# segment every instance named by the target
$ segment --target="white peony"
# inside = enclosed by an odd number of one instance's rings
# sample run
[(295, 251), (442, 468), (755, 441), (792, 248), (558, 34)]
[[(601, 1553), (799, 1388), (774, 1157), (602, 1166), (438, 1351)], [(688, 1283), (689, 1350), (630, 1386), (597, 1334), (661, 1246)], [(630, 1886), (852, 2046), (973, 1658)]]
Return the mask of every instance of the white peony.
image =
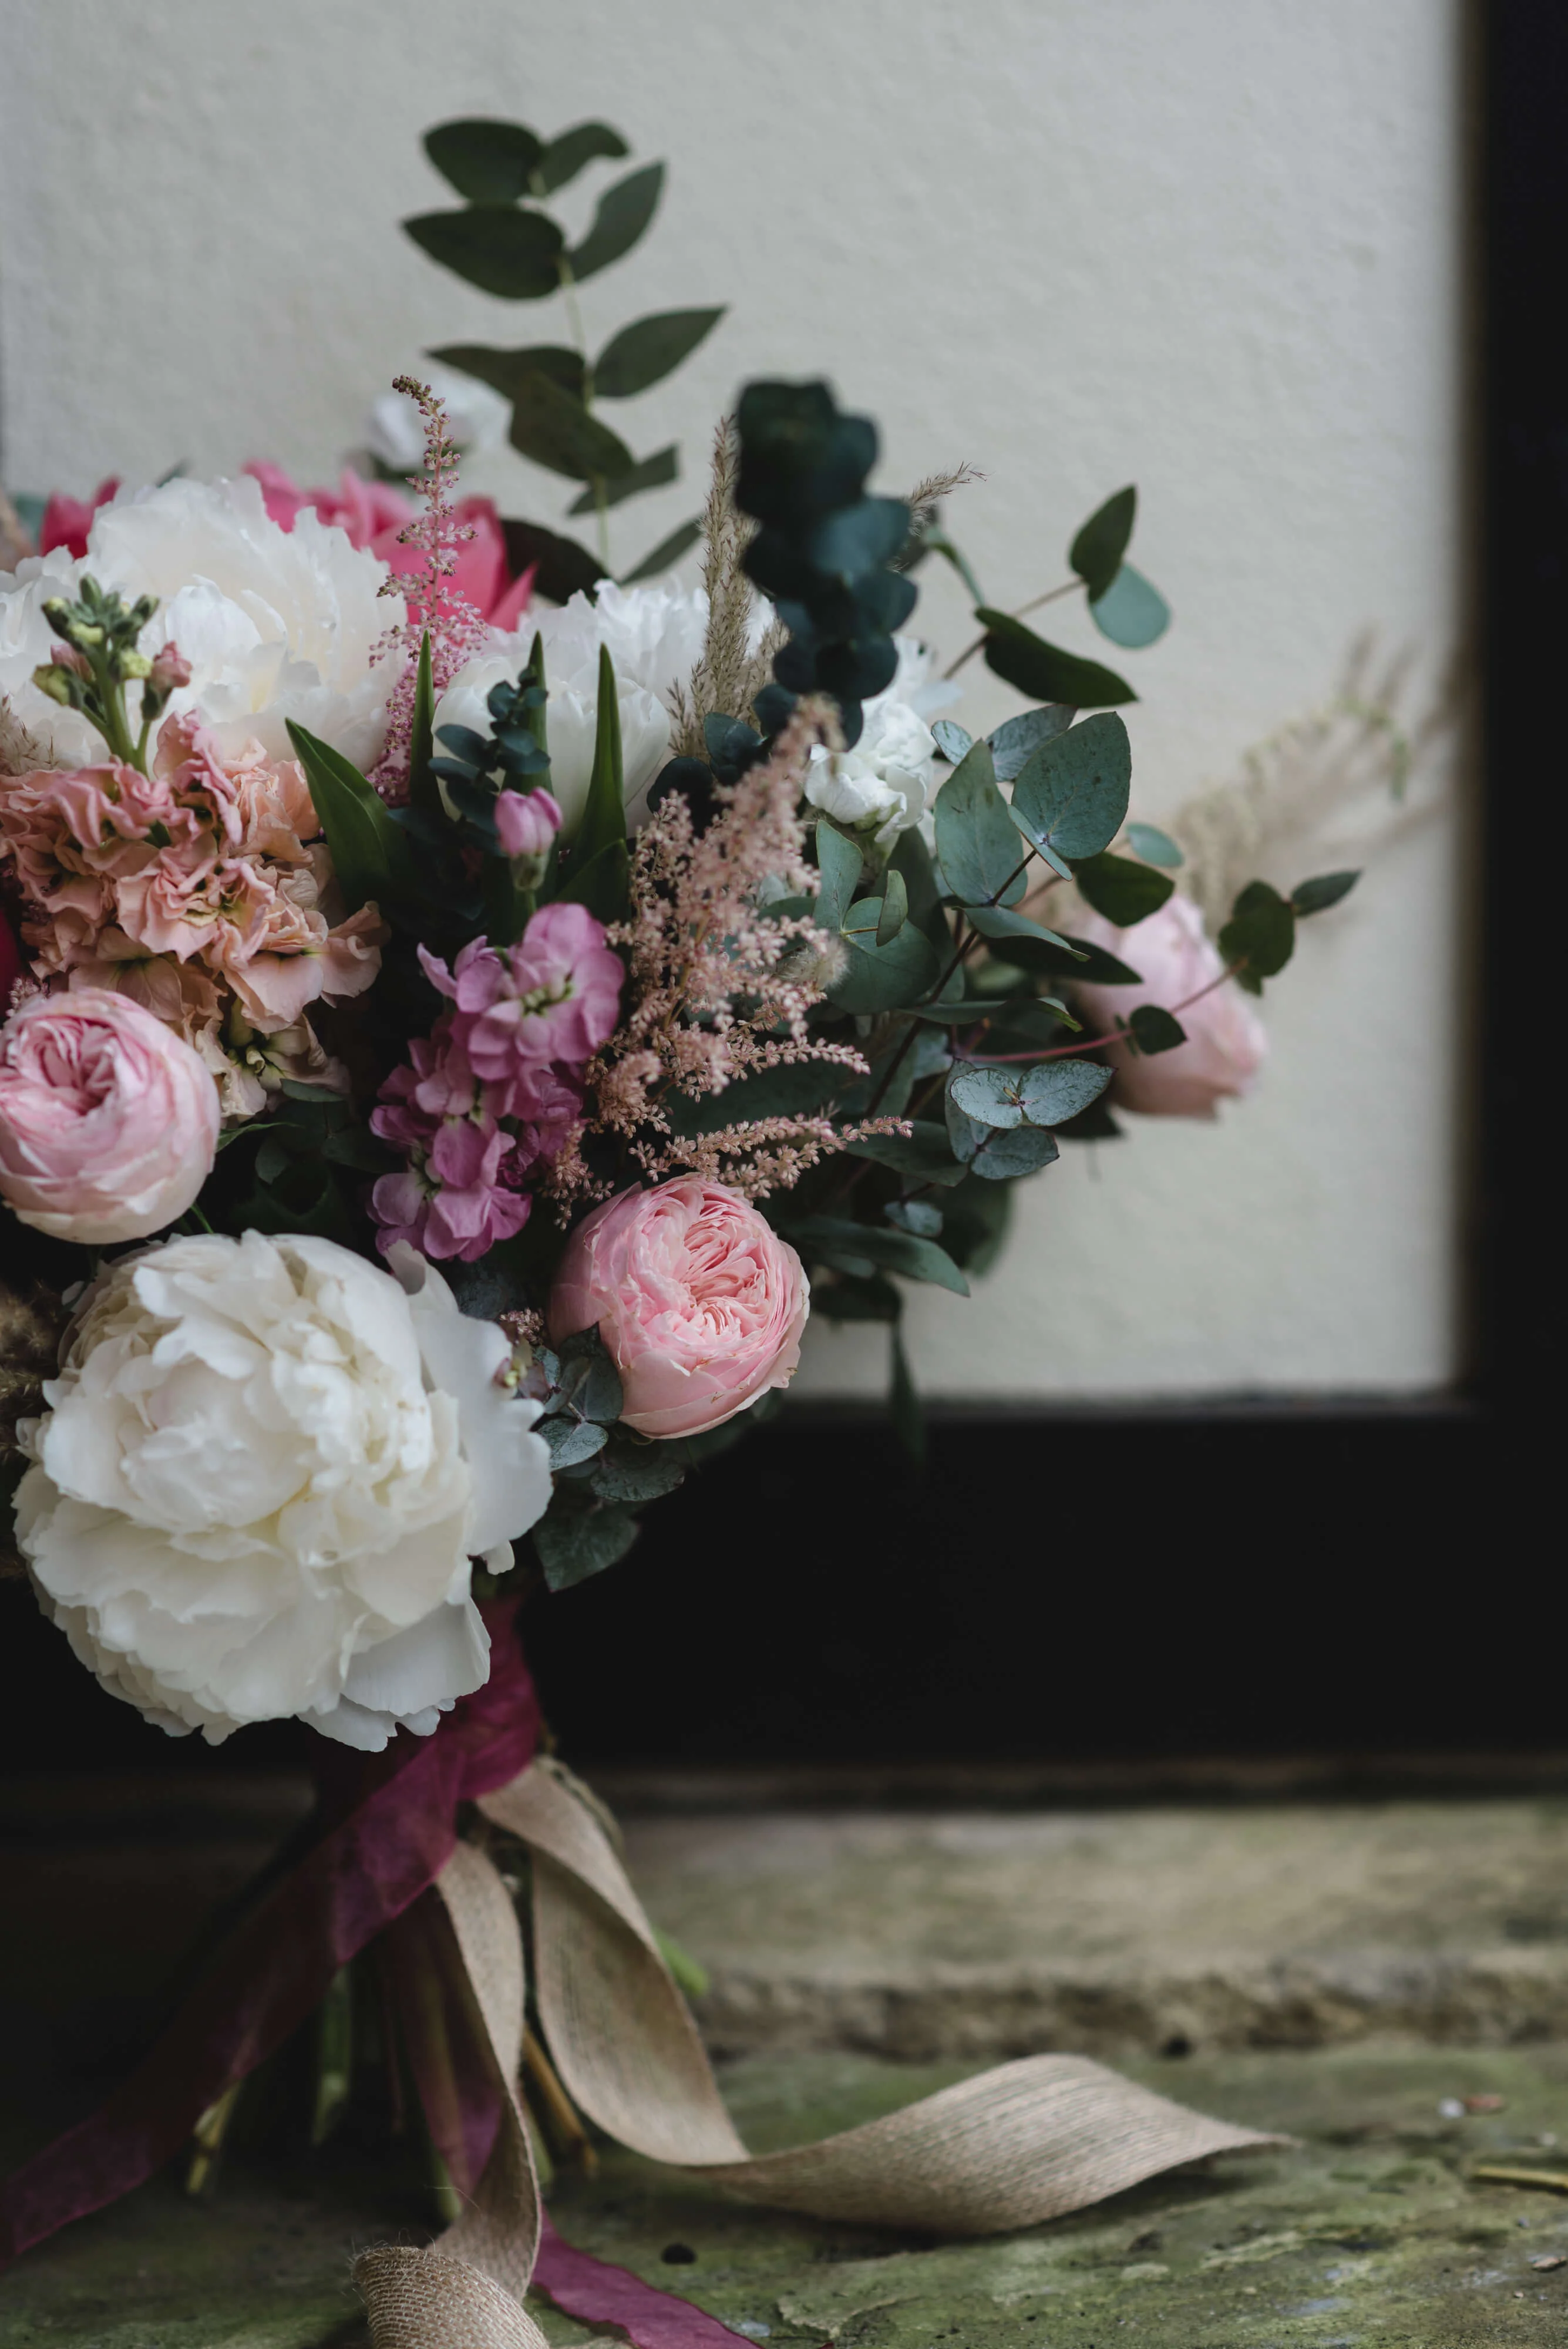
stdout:
[[(547, 735), (551, 762), (549, 790), (562, 811), (562, 840), (570, 844), (585, 811), (592, 769), (597, 724), (597, 651), (596, 647), (574, 666), (545, 653)], [(483, 737), (492, 728), (485, 698), (497, 682), (514, 682), (530, 657), (534, 629), (528, 624), (514, 636), (493, 637), (492, 649), (461, 667), (437, 705), (433, 719), (438, 739), (442, 727), (461, 724)], [(626, 803), (639, 800), (668, 759), (670, 731), (668, 711), (652, 693), (627, 678), (618, 667), (617, 681)]]
[[(487, 384), (422, 359), (407, 372), (427, 384), (445, 406), (450, 437), (460, 451), (483, 453), (504, 445), (511, 420), (511, 403)], [(366, 447), (383, 465), (404, 476), (421, 470), (425, 453), (425, 429), (417, 405), (407, 394), (389, 389), (374, 399), (365, 422)]]
[(937, 746), (926, 719), (959, 697), (960, 688), (929, 678), (932, 652), (915, 639), (898, 636), (898, 667), (888, 688), (865, 704), (862, 732), (853, 750), (835, 754), (814, 749), (805, 785), (805, 797), (846, 830), (867, 835), (878, 848), (888, 849), (900, 833), (919, 823), (927, 810), (928, 796), (939, 772)]
[(470, 1594), (470, 1555), (509, 1565), (509, 1541), (540, 1517), (550, 1497), (548, 1453), (532, 1429), (538, 1409), (494, 1383), (510, 1348), (499, 1326), (463, 1318), (443, 1279), (410, 1249), (393, 1250), (397, 1278), (324, 1238), (264, 1237), (175, 1238), (118, 1261), (84, 1298), (43, 1418), (23, 1424), (31, 1464), (16, 1494), (16, 1534), (46, 1609), (105, 1688), (174, 1735), (198, 1729), (214, 1744), (245, 1723), (296, 1715), (342, 1744), (379, 1751), (399, 1725), (426, 1735), (455, 1700), (488, 1676), (488, 1637)]
[(381, 635), (406, 616), (401, 596), (380, 597), (386, 565), (307, 509), (286, 533), (266, 516), (259, 482), (246, 477), (210, 483), (181, 479), (121, 496), (96, 513), (81, 561), (61, 549), (23, 561), (15, 575), (0, 574), (0, 690), (21, 722), (61, 766), (94, 763), (105, 756), (102, 741), (83, 718), (41, 695), (30, 680), (57, 642), (42, 612), (46, 597), (73, 594), (84, 571), (128, 597), (154, 595), (161, 605), (140, 641), (149, 654), (171, 639), (192, 666), (192, 683), (172, 696), (173, 712), (197, 707), (230, 750), (257, 739), (272, 757), (291, 755), (285, 720), (292, 717), (364, 768), (373, 763), (382, 745), (396, 663), (372, 664), (371, 652)]

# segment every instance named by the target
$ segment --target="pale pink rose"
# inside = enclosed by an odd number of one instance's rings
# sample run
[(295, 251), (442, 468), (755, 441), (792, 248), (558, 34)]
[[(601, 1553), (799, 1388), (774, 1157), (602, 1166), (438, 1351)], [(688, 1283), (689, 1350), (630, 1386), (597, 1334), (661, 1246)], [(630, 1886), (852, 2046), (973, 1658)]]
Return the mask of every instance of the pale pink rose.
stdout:
[[(301, 490), (280, 466), (255, 461), (244, 469), (260, 482), (268, 516), (285, 531), (292, 531), (299, 512), (312, 507), (322, 523), (343, 529), (354, 548), (368, 548), (396, 574), (422, 571), (426, 559), (419, 548), (400, 543), (400, 534), (416, 517), (416, 508), (407, 494), (391, 484), (368, 481), (345, 467), (337, 489)], [(459, 500), (452, 510), (458, 524), (472, 533), (459, 547), (450, 587), (469, 601), (492, 627), (507, 633), (515, 629), (529, 605), (534, 574), (532, 567), (514, 580), (508, 564), (503, 524), (493, 501), (478, 496)]]
[(451, 1027), (456, 1046), (483, 1082), (505, 1086), (537, 1061), (583, 1064), (615, 1030), (625, 969), (607, 946), (603, 926), (580, 905), (562, 900), (535, 912), (518, 943), (500, 951), (477, 939), (462, 948), (452, 971), (421, 947), (420, 958), (431, 983), (457, 1005)]
[(545, 857), (563, 821), (562, 811), (551, 793), (539, 787), (527, 794), (505, 789), (498, 796), (495, 811), (496, 832), (503, 850), (510, 857)]
[(649, 1437), (672, 1438), (701, 1434), (751, 1405), (768, 1389), (786, 1386), (799, 1363), (801, 1339), (809, 1309), (809, 1284), (798, 1256), (747, 1202), (722, 1185), (687, 1174), (650, 1189), (627, 1191), (591, 1213), (572, 1234), (551, 1295), (547, 1321), (555, 1342), (595, 1325), (622, 1379), (624, 1423)]
[(105, 989), (85, 988), (26, 1002), (0, 1030), (0, 1192), (22, 1222), (57, 1237), (97, 1246), (148, 1236), (179, 1217), (194, 1201), (213, 1163), (220, 1127), (219, 1094), (212, 1076), (189, 1043), (128, 996)]
[(1074, 985), (1079, 1013), (1095, 1032), (1109, 1030), (1140, 1004), (1152, 1003), (1175, 1013), (1186, 1033), (1187, 1042), (1161, 1054), (1135, 1054), (1120, 1044), (1108, 1050), (1117, 1073), (1112, 1102), (1133, 1112), (1212, 1119), (1220, 1099), (1247, 1093), (1254, 1081), (1267, 1048), (1266, 1030), (1244, 994), (1231, 980), (1200, 994), (1222, 975), (1225, 964), (1205, 931), (1200, 912), (1191, 901), (1177, 892), (1156, 912), (1125, 931), (1094, 914), (1076, 924), (1076, 936), (1105, 948), (1139, 972), (1142, 984), (1111, 987)]

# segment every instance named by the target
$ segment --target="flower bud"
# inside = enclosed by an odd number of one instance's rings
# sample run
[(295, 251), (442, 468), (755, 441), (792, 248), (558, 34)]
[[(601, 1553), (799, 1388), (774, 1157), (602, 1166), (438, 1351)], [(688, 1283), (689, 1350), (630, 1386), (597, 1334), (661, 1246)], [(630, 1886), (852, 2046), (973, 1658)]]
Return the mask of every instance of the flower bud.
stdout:
[(189, 661), (172, 642), (167, 642), (151, 661), (149, 679), (152, 691), (165, 698), (174, 691), (189, 685), (192, 678), (192, 668)]
[(146, 679), (151, 675), (152, 663), (149, 657), (134, 649), (127, 649), (118, 654), (115, 666), (119, 676), (125, 680)]
[(52, 661), (36, 667), (32, 676), (32, 682), (40, 692), (62, 707), (70, 708), (77, 706), (77, 695), (73, 687), (73, 672), (64, 664)]
[(542, 788), (524, 793), (504, 789), (498, 797), (495, 812), (496, 833), (504, 854), (514, 858), (539, 859), (546, 855), (563, 820), (561, 808), (550, 793)]

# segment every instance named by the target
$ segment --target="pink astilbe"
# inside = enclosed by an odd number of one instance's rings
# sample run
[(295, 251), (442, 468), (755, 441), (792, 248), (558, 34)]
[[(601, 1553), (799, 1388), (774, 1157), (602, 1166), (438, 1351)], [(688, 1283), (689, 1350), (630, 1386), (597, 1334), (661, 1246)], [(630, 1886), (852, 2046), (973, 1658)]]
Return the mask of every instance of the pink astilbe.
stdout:
[[(853, 1047), (811, 1035), (807, 1014), (822, 996), (838, 946), (804, 916), (771, 916), (761, 900), (764, 884), (812, 894), (819, 877), (807, 864), (800, 787), (813, 748), (838, 746), (836, 715), (826, 701), (803, 700), (763, 761), (716, 793), (721, 811), (700, 836), (682, 797), (667, 796), (638, 839), (633, 856), (630, 917), (608, 935), (627, 954), (631, 1012), (587, 1071), (597, 1126), (621, 1136), (649, 1181), (690, 1169), (755, 1198), (791, 1185), (822, 1155), (867, 1133), (904, 1130), (891, 1119), (841, 1133), (823, 1115), (749, 1120), (691, 1139), (675, 1135), (664, 1102), (671, 1092), (698, 1099), (766, 1069), (808, 1061), (837, 1062), (848, 1076), (866, 1074), (867, 1063)], [(569, 1199), (589, 1195), (587, 1169), (566, 1154), (552, 1171), (552, 1187)]]
[(443, 402), (429, 387), (410, 377), (399, 377), (392, 388), (415, 400), (424, 424), (425, 451), (421, 473), (407, 478), (423, 508), (399, 535), (399, 543), (415, 551), (420, 560), (414, 569), (393, 572), (379, 592), (407, 596), (408, 618), (380, 639), (375, 657), (400, 662), (400, 675), (389, 698), (386, 744), (371, 778), (380, 794), (393, 804), (406, 799), (418, 663), (422, 637), (429, 632), (433, 688), (438, 699), (462, 667), (483, 648), (489, 633), (482, 614), (454, 583), (463, 546), (474, 536), (474, 524), (461, 519), (452, 498), (459, 469), (459, 451), (451, 438)]

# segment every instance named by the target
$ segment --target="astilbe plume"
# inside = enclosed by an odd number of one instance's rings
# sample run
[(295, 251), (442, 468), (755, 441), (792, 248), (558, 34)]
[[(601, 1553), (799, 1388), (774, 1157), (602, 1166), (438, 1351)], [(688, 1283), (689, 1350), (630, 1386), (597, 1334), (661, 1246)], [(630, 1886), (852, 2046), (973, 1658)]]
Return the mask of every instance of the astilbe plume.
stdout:
[[(586, 1072), (595, 1105), (591, 1124), (621, 1137), (649, 1181), (690, 1170), (756, 1198), (792, 1185), (822, 1156), (865, 1134), (906, 1130), (893, 1119), (838, 1130), (826, 1115), (748, 1119), (693, 1138), (675, 1135), (664, 1102), (671, 1092), (698, 1099), (767, 1069), (807, 1061), (837, 1062), (849, 1076), (867, 1073), (867, 1061), (852, 1046), (812, 1036), (807, 1019), (838, 947), (805, 916), (772, 916), (762, 902), (764, 886), (814, 894), (819, 876), (807, 865), (800, 788), (812, 749), (839, 746), (836, 712), (826, 701), (802, 700), (765, 760), (715, 793), (720, 812), (700, 835), (682, 796), (667, 796), (639, 836), (633, 856), (630, 917), (607, 934), (627, 960), (630, 1012)], [(553, 1188), (567, 1196), (593, 1187), (587, 1164), (566, 1153), (554, 1169)]]
[(473, 537), (473, 525), (458, 519), (453, 499), (459, 468), (459, 451), (451, 438), (444, 404), (430, 387), (407, 375), (395, 379), (393, 388), (416, 401), (426, 435), (421, 471), (406, 479), (421, 502), (421, 509), (398, 539), (417, 550), (423, 558), (421, 570), (390, 574), (379, 592), (406, 596), (408, 617), (386, 633), (376, 647), (376, 658), (400, 661), (400, 675), (388, 702), (389, 719), (385, 746), (371, 778), (381, 796), (395, 804), (406, 798), (420, 648), (429, 632), (433, 689), (438, 699), (462, 667), (485, 647), (488, 630), (482, 614), (452, 583), (462, 546)]

